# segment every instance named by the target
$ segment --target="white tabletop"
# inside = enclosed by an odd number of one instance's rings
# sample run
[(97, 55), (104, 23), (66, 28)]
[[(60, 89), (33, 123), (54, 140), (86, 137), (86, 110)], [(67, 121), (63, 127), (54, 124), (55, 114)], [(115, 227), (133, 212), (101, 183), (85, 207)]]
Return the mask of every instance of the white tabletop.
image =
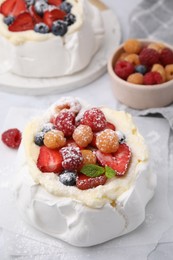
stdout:
[[(47, 108), (51, 103), (55, 101), (61, 96), (65, 95), (72, 96), (76, 96), (84, 99), (88, 102), (94, 105), (104, 105), (114, 107), (116, 107), (117, 101), (113, 96), (111, 91), (109, 79), (107, 73), (101, 77), (97, 80), (90, 84), (81, 88), (75, 89), (75, 90), (59, 94), (42, 96), (29, 96), (13, 94), (8, 93), (0, 91), (0, 131), (3, 127), (3, 124), (6, 118), (7, 113), (11, 107), (26, 107), (42, 109)], [(103, 0), (103, 2), (113, 10), (118, 18), (119, 22), (120, 22), (122, 35), (122, 40), (127, 39), (129, 30), (129, 16), (131, 12), (135, 7), (142, 0), (135, 0), (131, 1), (125, 0)], [(163, 257), (163, 251), (159, 248), (161, 250), (159, 254), (159, 251), (150, 258), (144, 258), (152, 260), (157, 259), (169, 259), (164, 255)], [(126, 259), (140, 259), (140, 251), (139, 253), (135, 247), (134, 258), (129, 257)], [(0, 260), (1, 258), (1, 247), (3, 246), (3, 242), (0, 238)], [(113, 257), (109, 259), (117, 259), (112, 256)], [(29, 258), (25, 258), (23, 259), (29, 260)], [(7, 259), (12, 259), (11, 257)], [(47, 260), (46, 258), (43, 259)], [(145, 250), (145, 248), (142, 249)]]

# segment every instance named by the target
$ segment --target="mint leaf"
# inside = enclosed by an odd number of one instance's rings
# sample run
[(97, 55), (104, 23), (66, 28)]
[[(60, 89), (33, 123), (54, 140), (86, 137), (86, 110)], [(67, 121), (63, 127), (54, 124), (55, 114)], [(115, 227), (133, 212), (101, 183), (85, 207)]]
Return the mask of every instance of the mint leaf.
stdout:
[(91, 178), (97, 177), (101, 175), (105, 172), (105, 169), (103, 167), (93, 164), (86, 164), (88, 165), (84, 165), (80, 171), (84, 174), (89, 177), (93, 177)]
[(116, 174), (116, 173), (111, 167), (105, 166), (105, 174), (107, 178), (113, 178)]

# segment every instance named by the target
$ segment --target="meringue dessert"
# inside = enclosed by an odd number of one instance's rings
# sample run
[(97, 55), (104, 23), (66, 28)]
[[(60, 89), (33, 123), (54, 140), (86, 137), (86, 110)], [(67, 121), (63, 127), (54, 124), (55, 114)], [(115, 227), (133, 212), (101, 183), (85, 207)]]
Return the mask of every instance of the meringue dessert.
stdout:
[(0, 47), (8, 50), (9, 55), (8, 59), (11, 64), (11, 72), (20, 76), (38, 78), (42, 78), (59, 77), (73, 74), (82, 70), (89, 65), (93, 57), (99, 49), (103, 41), (104, 33), (104, 28), (101, 13), (90, 1), (84, 0), (0, 0)]
[(150, 172), (148, 150), (143, 138), (134, 124), (131, 115), (122, 111), (117, 111), (104, 107), (93, 107), (86, 104), (78, 98), (64, 97), (51, 106), (45, 113), (29, 122), (24, 131), (18, 155), (18, 175), (15, 187), (15, 194), (17, 205), (24, 220), (31, 225), (42, 232), (78, 247), (86, 247), (96, 245), (128, 233), (138, 227), (145, 220), (145, 206), (152, 197), (156, 183), (156, 175)]

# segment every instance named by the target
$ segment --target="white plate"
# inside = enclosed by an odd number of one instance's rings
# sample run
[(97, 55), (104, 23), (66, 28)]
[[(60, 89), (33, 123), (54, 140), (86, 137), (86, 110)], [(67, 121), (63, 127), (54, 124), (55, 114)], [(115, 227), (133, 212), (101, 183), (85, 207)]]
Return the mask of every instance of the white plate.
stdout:
[(103, 45), (101, 49), (97, 53), (92, 60), (90, 64), (87, 68), (82, 71), (71, 76), (60, 77), (48, 79), (46, 78), (39, 78), (41, 79), (21, 77), (17, 75), (10, 73), (10, 72), (0, 75), (0, 90), (4, 91), (18, 94), (39, 95), (50, 94), (55, 93), (59, 93), (81, 87), (92, 82), (106, 72), (107, 62), (109, 56), (119, 44), (121, 40), (121, 34), (120, 25), (118, 20), (115, 14), (109, 9), (106, 9), (101, 11), (104, 23), (105, 31), (105, 36)]

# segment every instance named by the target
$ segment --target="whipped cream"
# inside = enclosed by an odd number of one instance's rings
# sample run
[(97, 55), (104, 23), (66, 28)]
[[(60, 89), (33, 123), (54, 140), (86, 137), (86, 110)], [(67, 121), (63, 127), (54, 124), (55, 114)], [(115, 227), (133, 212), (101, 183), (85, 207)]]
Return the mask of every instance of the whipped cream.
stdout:
[[(145, 217), (145, 206), (153, 195), (156, 182), (156, 178), (155, 174), (151, 173), (148, 160), (148, 151), (143, 138), (139, 133), (130, 115), (124, 112), (117, 111), (107, 108), (101, 108), (105, 115), (108, 121), (116, 125), (116, 129), (125, 133), (127, 143), (132, 151), (132, 159), (126, 175), (120, 178), (115, 177), (107, 181), (105, 185), (101, 185), (89, 190), (80, 190), (74, 186), (66, 186), (59, 182), (57, 175), (53, 173), (44, 174), (40, 172), (36, 165), (39, 149), (33, 142), (33, 137), (40, 127), (53, 114), (53, 107), (51, 107), (43, 117), (32, 120), (27, 126), (23, 134), (23, 138), (18, 157), (18, 176), (16, 188), (16, 201), (23, 216), (26, 221), (38, 229), (50, 235), (63, 240), (75, 246), (90, 246), (98, 244), (127, 233), (133, 230), (142, 223)], [(86, 110), (83, 107), (81, 111)]]
[[(104, 36), (104, 28), (101, 14), (97, 8), (85, 0), (76, 1), (74, 0), (69, 0), (73, 7), (71, 12), (76, 16), (76, 21), (73, 25), (69, 26), (67, 34), (62, 37), (56, 36), (51, 33), (45, 34), (36, 33), (35, 31), (31, 30), (20, 32), (10, 32), (7, 25), (3, 21), (3, 15), (0, 14), (0, 47), (5, 48), (4, 40), (7, 43), (8, 49), (11, 49), (10, 53), (13, 52), (13, 54), (6, 58), (11, 61), (12, 66), (11, 71), (16, 74), (27, 77), (34, 77), (38, 78), (43, 77), (57, 77), (66, 75), (70, 75), (85, 68), (90, 62), (93, 56), (100, 47)], [(0, 0), (1, 4), (4, 0)]]

